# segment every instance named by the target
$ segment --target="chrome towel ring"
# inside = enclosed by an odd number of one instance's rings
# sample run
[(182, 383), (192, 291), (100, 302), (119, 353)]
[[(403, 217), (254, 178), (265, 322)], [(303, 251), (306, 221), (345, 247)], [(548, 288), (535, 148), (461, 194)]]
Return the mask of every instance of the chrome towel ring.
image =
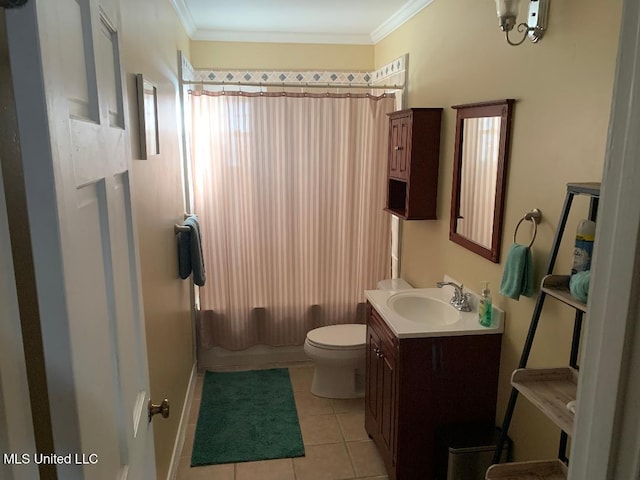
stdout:
[(528, 248), (532, 246), (535, 240), (537, 233), (537, 226), (540, 220), (542, 215), (540, 210), (536, 208), (527, 213), (524, 217), (522, 217), (516, 226), (513, 237), (513, 242), (517, 244), (516, 239), (518, 229), (523, 221), (527, 220), (532, 222), (534, 226), (534, 231), (530, 242)]

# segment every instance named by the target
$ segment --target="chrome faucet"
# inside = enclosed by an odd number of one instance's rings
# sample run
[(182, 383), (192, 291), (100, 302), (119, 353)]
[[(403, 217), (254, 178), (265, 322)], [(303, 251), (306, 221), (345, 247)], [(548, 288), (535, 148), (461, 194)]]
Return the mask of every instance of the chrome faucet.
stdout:
[(463, 285), (458, 285), (453, 282), (437, 282), (436, 287), (441, 288), (447, 285), (454, 287), (454, 294), (450, 301), (450, 304), (460, 311), (467, 312), (472, 311), (469, 302), (469, 294), (463, 292)]

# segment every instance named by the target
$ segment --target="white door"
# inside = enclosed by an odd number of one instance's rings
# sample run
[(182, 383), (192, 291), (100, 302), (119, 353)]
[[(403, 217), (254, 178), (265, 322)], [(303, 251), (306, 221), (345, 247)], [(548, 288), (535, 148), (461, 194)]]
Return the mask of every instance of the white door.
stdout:
[(42, 330), (55, 453), (66, 458), (57, 468), (58, 479), (134, 480), (155, 479), (152, 426), (147, 417), (149, 396), (147, 363), (136, 236), (132, 217), (129, 166), (131, 160), (123, 80), (118, 40), (120, 19), (118, 0), (30, 0), (25, 7), (7, 11), (9, 45), (19, 123)]

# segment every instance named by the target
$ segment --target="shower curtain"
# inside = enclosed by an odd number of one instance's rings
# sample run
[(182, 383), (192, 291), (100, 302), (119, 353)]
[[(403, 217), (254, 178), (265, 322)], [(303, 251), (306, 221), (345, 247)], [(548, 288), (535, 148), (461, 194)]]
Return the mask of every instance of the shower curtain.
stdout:
[(326, 94), (219, 92), (199, 92), (191, 95), (192, 125), (192, 167), (194, 207), (201, 221), (203, 254), (207, 265), (207, 285), (199, 290), (200, 304), (198, 323), (200, 343), (205, 347), (219, 346), (231, 350), (245, 349), (254, 345), (301, 345), (310, 329), (329, 324), (353, 323), (362, 316), (365, 289), (375, 288), (378, 280), (390, 274), (390, 216), (384, 212), (388, 126), (387, 114), (393, 110), (394, 95), (373, 96), (366, 94)]

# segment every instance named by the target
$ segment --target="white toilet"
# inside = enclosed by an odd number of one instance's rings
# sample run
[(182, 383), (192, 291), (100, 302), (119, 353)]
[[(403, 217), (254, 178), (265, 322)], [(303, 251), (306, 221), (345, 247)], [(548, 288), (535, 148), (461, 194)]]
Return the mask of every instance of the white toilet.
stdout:
[[(358, 324), (339, 324), (317, 328), (308, 332), (304, 346), (304, 352), (315, 362), (315, 367), (311, 390), (314, 395), (327, 398), (358, 398), (364, 396), (364, 384), (366, 333), (366, 325)], [(386, 290), (401, 290), (413, 288), (402, 279), (387, 279), (378, 283), (378, 288)]]
[(342, 324), (317, 328), (308, 332), (304, 347), (305, 353), (315, 362), (315, 367), (311, 390), (314, 395), (329, 398), (355, 398), (364, 396), (364, 372), (366, 333), (366, 325), (358, 324)]

